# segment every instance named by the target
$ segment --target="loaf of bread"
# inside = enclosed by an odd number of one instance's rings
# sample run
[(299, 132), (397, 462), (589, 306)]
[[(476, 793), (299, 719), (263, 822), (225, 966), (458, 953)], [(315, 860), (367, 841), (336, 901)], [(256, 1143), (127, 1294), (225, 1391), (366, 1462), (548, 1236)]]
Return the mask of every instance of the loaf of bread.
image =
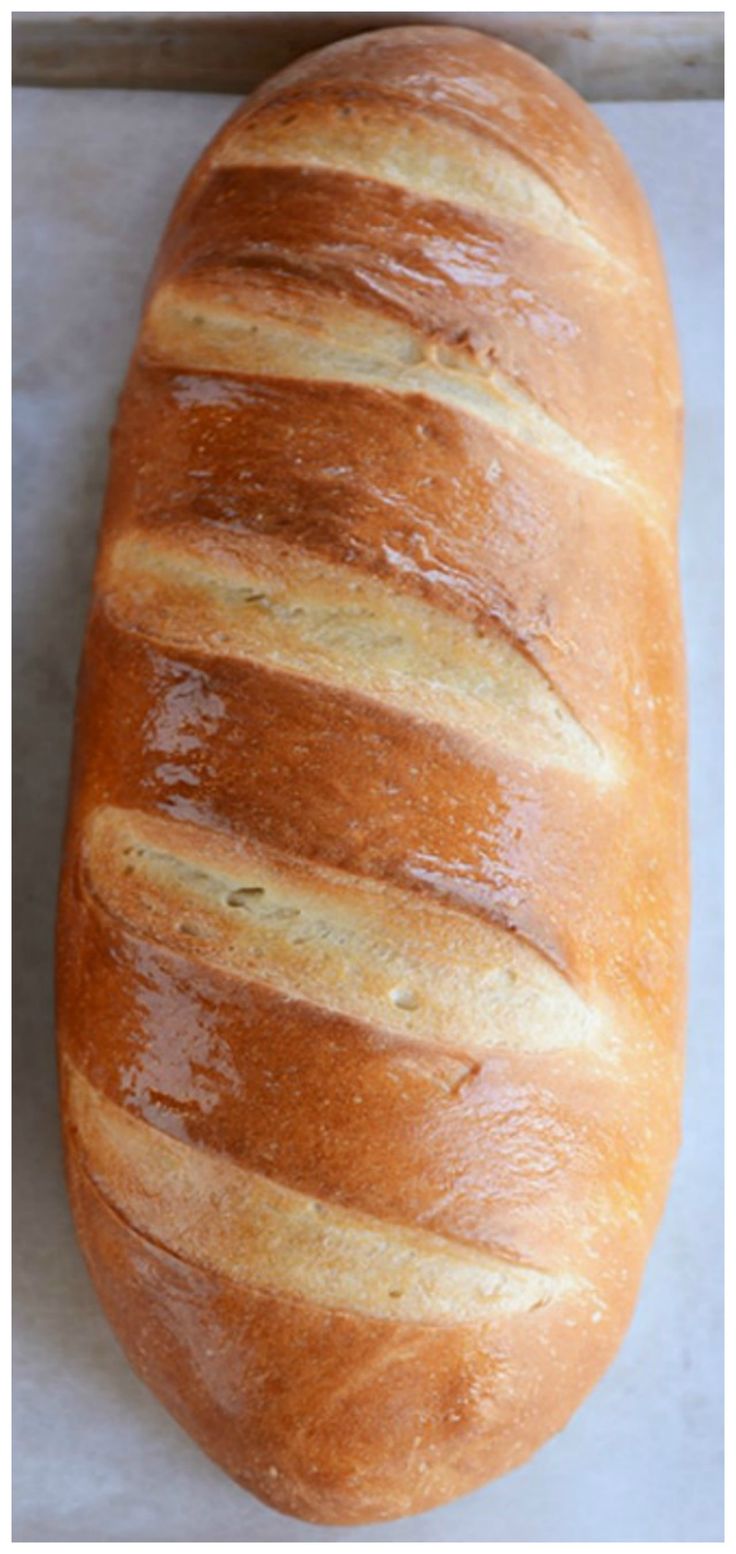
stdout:
[(610, 1361), (628, 1324), (678, 1144), (687, 906), (684, 695), (676, 537), (681, 431), (679, 375), (666, 287), (649, 212), (622, 155), (590, 109), (548, 71), (512, 48), (464, 30), (420, 27), (376, 32), (305, 58), (254, 94), (202, 155), (174, 210), (153, 276), (119, 413), (81, 681), (59, 926), (59, 1044), (68, 1174), (77, 1230), (102, 1304), (134, 1367), (199, 1444), (240, 1483), (278, 1510), (319, 1523), (365, 1523), (431, 1508), (519, 1464), (563, 1425)]

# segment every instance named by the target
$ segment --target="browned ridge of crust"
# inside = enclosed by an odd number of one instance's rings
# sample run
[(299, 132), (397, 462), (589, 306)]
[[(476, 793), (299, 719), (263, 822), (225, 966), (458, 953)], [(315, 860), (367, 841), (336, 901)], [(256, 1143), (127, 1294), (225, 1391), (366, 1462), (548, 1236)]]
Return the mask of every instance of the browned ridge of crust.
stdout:
[[(220, 352), (229, 366), (249, 363), (261, 335), (269, 372), (280, 372), (279, 339), (296, 375), (349, 376), (380, 382), (385, 375), (394, 389), (426, 379), (429, 392), (487, 417), (592, 477), (630, 494), (657, 518), (663, 501), (651, 477), (671, 464), (673, 449), (670, 406), (656, 392), (662, 369), (660, 354), (644, 355), (638, 347), (643, 314), (635, 298), (620, 310), (612, 296), (605, 307), (591, 266), (571, 262), (561, 246), (540, 236), (531, 244), (524, 230), (479, 219), (450, 206), (337, 172), (257, 166), (214, 170), (199, 198), (170, 236), (167, 269), (172, 294), (163, 286), (151, 308), (151, 351), (213, 366)], [(622, 410), (634, 400), (641, 405), (636, 442)], [(309, 359), (300, 358), (300, 336), (308, 331)], [(598, 365), (603, 358), (609, 366), (602, 384)], [(202, 341), (195, 324), (205, 319)]]
[(119, 415), (79, 695), (73, 783), (59, 917), (59, 1044), (70, 1187), (79, 1234), (104, 1306), (135, 1367), (208, 1453), (269, 1505), (316, 1522), (357, 1523), (406, 1515), (449, 1499), (518, 1464), (561, 1426), (611, 1359), (630, 1316), (677, 1145), (686, 914), (683, 671), (674, 531), (679, 480), (679, 379), (661, 266), (647, 210), (622, 156), (590, 111), (548, 72), (508, 47), (459, 29), (406, 28), (355, 39), (301, 61), (254, 94), (201, 157), (176, 206), (158, 259)]

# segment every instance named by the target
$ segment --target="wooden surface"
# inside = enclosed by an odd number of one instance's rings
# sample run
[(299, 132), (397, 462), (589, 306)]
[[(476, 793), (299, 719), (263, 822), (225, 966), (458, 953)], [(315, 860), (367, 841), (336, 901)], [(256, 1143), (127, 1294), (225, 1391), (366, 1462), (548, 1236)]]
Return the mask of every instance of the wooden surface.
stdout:
[(610, 100), (713, 98), (723, 96), (723, 12), (691, 12), (453, 13), (416, 11), (412, 13), (258, 13), (152, 12), (16, 13), (13, 19), (13, 79), (16, 85), (137, 88), (243, 93), (303, 52), (341, 37), (383, 26), (425, 23), (470, 25), (522, 47), (554, 69), (589, 100)]

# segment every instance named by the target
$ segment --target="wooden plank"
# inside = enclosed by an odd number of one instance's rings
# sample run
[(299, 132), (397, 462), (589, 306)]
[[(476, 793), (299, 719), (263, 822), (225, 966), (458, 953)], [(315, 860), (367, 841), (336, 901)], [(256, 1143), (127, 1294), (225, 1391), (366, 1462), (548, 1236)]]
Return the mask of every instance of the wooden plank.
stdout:
[(13, 81), (22, 85), (164, 89), (242, 94), (301, 53), (336, 39), (379, 27), (423, 23), (469, 25), (518, 45), (548, 64), (590, 100), (713, 98), (723, 96), (723, 12), (548, 13), (530, 12), (295, 13), (17, 12), (13, 19)]

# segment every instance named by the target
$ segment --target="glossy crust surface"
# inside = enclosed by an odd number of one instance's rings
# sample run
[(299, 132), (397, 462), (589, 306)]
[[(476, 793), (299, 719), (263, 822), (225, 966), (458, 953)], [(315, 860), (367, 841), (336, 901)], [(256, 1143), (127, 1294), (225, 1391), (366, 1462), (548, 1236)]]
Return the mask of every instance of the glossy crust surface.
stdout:
[(591, 111), (548, 71), (515, 50), (465, 30), (416, 27), (366, 35), (301, 60), (251, 97), (202, 156), (175, 207), (155, 268), (117, 422), (79, 700), (58, 941), (58, 1040), (69, 1181), (78, 1234), (103, 1305), (135, 1368), (202, 1447), (243, 1485), (279, 1510), (320, 1523), (360, 1523), (408, 1515), (450, 1499), (522, 1462), (565, 1422), (610, 1361), (625, 1331), (666, 1192), (679, 1132), (687, 902), (684, 691), (676, 541), (681, 408), (671, 317), (652, 222), (627, 164)]

